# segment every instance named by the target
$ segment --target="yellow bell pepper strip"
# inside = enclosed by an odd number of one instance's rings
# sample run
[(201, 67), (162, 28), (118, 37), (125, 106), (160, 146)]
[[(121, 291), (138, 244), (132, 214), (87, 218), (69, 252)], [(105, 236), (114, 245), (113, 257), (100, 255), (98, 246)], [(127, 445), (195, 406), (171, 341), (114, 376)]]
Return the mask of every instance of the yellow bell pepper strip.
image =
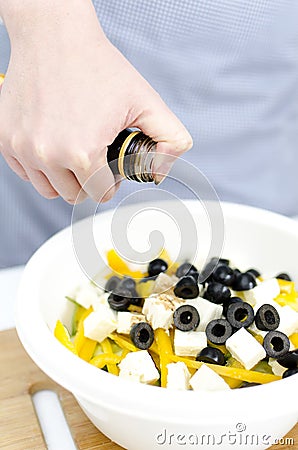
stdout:
[(125, 262), (116, 252), (113, 248), (107, 252), (107, 260), (108, 264), (112, 271), (116, 272), (118, 274), (130, 276), (136, 278), (143, 278), (144, 274), (140, 271), (132, 271)]
[(127, 354), (131, 352), (127, 349), (123, 349), (122, 352), (121, 356), (121, 360), (124, 359)]
[(58, 320), (55, 327), (54, 331), (54, 335), (62, 345), (63, 345), (74, 354), (78, 354), (73, 343), (70, 338), (68, 331), (65, 326), (64, 326), (60, 320)]
[(78, 329), (78, 325), (80, 320), (82, 316), (86, 310), (87, 309), (81, 306), (76, 306), (74, 312), (72, 322), (72, 335), (75, 335)]
[(88, 338), (87, 339), (84, 335), (84, 328), (83, 323), (86, 317), (94, 310), (91, 306), (89, 309), (84, 309), (84, 312), (82, 313), (78, 323), (77, 332), (74, 339), (74, 345), (77, 352), (79, 356), (82, 348)]
[[(242, 383), (242, 380), (240, 380), (228, 377), (223, 377), (223, 378), (226, 382), (232, 389), (235, 388), (239, 387)], [(241, 363), (234, 358), (232, 357), (231, 357), (227, 359), (226, 366), (236, 368), (244, 368)]]
[(124, 337), (113, 333), (111, 333), (108, 337), (118, 344), (122, 349), (126, 349), (130, 351), (136, 351), (140, 350), (136, 347)]
[(167, 364), (171, 362), (171, 359), (173, 355), (173, 350), (171, 340), (165, 330), (161, 328), (155, 329), (155, 342), (156, 342), (160, 359), (161, 382), (161, 387), (166, 387), (167, 383)]
[(278, 283), (280, 287), (280, 293), (275, 299), (275, 300), (280, 306), (284, 306), (288, 305), (289, 306), (296, 311), (298, 311), (298, 294), (295, 290), (295, 284), (293, 281), (289, 281), (280, 279), (278, 279)]
[(85, 338), (85, 340), (80, 350), (79, 357), (88, 362), (89, 362), (93, 355), (98, 342), (88, 338)]
[(127, 309), (131, 312), (142, 313), (142, 307), (136, 305), (130, 304)]
[(98, 368), (102, 369), (104, 366), (112, 364), (117, 364), (121, 361), (121, 357), (119, 355), (103, 353), (104, 354), (100, 354), (94, 357), (90, 360), (90, 363)]
[[(112, 347), (108, 337), (101, 342), (102, 349), (105, 354), (113, 354)], [(107, 368), (109, 373), (111, 373), (115, 375), (117, 375), (119, 374), (119, 370), (116, 364), (107, 364)]]
[(157, 355), (159, 355), (159, 351), (158, 347), (156, 343), (156, 341), (154, 341), (150, 347), (149, 350), (156, 354)]
[(298, 333), (293, 333), (295, 334), (292, 334), (289, 338), (291, 342), (295, 347), (296, 350), (298, 347)]
[(281, 306), (286, 306), (286, 305), (292, 308), (293, 310), (298, 311), (298, 305), (297, 292), (291, 292), (293, 293), (285, 294), (287, 293), (282, 293), (275, 298), (275, 301)]
[(222, 376), (222, 377), (227, 384), (228, 384), (231, 389), (234, 389), (239, 387), (240, 385), (241, 387), (242, 382), (241, 380), (235, 379), (228, 377)]
[(208, 364), (196, 361), (194, 361), (184, 357), (179, 357), (173, 354), (172, 361), (177, 362), (181, 361), (185, 363), (188, 367), (199, 369), (202, 365), (202, 364), (206, 364), (209, 368), (213, 370), (218, 374), (224, 377), (229, 377), (235, 379), (249, 382), (253, 382), (263, 384), (279, 380), (282, 378), (272, 374), (263, 373), (244, 369), (217, 365), (215, 364)]
[(227, 367), (240, 368), (244, 368), (244, 367), (239, 361), (232, 357), (231, 357), (227, 359), (226, 364)]
[(140, 297), (145, 298), (149, 297), (151, 295), (155, 281), (153, 280), (147, 280), (149, 281), (141, 282), (137, 283), (136, 287), (137, 293), (138, 293)]
[(289, 281), (281, 279), (277, 279), (280, 289), (280, 293), (289, 294), (295, 293), (295, 284), (293, 281)]

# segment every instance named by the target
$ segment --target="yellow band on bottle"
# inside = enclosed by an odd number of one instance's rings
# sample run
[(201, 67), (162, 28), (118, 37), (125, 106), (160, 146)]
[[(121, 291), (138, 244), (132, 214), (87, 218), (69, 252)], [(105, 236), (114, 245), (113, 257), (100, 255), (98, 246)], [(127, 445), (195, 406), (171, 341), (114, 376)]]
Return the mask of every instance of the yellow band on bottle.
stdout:
[(140, 133), (140, 131), (136, 131), (131, 133), (130, 133), (124, 141), (122, 145), (119, 153), (118, 162), (118, 166), (119, 172), (121, 175), (121, 176), (125, 178), (126, 177), (124, 171), (124, 158), (126, 150), (131, 141), (133, 137)]

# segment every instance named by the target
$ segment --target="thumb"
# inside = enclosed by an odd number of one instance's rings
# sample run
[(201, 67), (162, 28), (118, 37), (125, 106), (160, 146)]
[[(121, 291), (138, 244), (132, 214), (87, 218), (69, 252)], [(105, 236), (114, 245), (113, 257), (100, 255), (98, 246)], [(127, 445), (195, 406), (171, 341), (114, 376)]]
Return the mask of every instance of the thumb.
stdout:
[(140, 128), (142, 132), (151, 137), (157, 143), (156, 148), (156, 154), (153, 165), (153, 173), (157, 184), (159, 184), (169, 172), (176, 158), (191, 148), (193, 143), (191, 136), (183, 124), (171, 110), (167, 106), (158, 94), (152, 88), (152, 93), (145, 101), (144, 97), (142, 103), (146, 105), (146, 109), (143, 109), (141, 113), (134, 122), (133, 126)]

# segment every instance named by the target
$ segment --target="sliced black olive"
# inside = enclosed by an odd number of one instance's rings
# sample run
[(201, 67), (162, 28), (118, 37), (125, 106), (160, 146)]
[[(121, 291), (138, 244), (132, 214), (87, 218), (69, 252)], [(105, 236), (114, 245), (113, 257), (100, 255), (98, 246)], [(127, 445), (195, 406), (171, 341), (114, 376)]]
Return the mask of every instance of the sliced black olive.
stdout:
[(197, 355), (196, 360), (196, 361), (200, 361), (205, 362), (210, 364), (225, 365), (225, 358), (223, 352), (219, 349), (211, 347), (205, 347), (205, 348), (201, 350), (201, 352)]
[(260, 277), (261, 275), (259, 271), (253, 268), (250, 268), (250, 269), (246, 271), (246, 273), (250, 273), (251, 274), (256, 278)]
[(256, 280), (254, 276), (250, 273), (241, 273), (236, 276), (232, 285), (232, 288), (236, 291), (243, 291), (253, 289), (256, 285)]
[(139, 295), (135, 290), (135, 294), (131, 293), (132, 297), (130, 299), (130, 304), (137, 306), (142, 306), (143, 304), (143, 298), (139, 297)]
[(210, 282), (212, 279), (213, 272), (218, 262), (218, 258), (211, 258), (211, 259), (200, 272), (199, 281), (201, 283), (205, 286), (205, 284)]
[(200, 273), (199, 280), (199, 282), (203, 284), (205, 286), (206, 283), (210, 283), (213, 279), (213, 273), (215, 268), (219, 266), (224, 265), (229, 266), (230, 262), (228, 259), (223, 258), (213, 257), (208, 262), (205, 266)]
[(158, 258), (158, 259), (153, 260), (149, 263), (148, 268), (148, 275), (151, 277), (157, 275), (158, 275), (162, 272), (164, 272), (168, 269), (168, 265), (167, 262), (162, 259)]
[(212, 263), (215, 265), (213, 266), (225, 265), (229, 266), (230, 262), (230, 260), (225, 258), (212, 257), (210, 261), (210, 263)]
[(258, 329), (265, 331), (269, 331), (277, 329), (280, 323), (280, 318), (278, 313), (275, 307), (269, 304), (263, 304), (257, 311), (255, 317), (255, 324)]
[(126, 311), (131, 302), (131, 292), (128, 290), (123, 289), (120, 291), (116, 290), (116, 291), (110, 293), (110, 294), (107, 300), (108, 300), (109, 306), (113, 309), (117, 311)]
[(130, 277), (124, 277), (120, 282), (114, 291), (114, 292), (118, 293), (124, 291), (129, 291), (131, 299), (130, 298), (130, 303), (138, 306), (142, 304), (142, 300), (139, 296), (136, 290), (136, 282)]
[(188, 275), (181, 278), (177, 283), (174, 289), (174, 294), (178, 297), (185, 299), (190, 299), (198, 297), (199, 293), (199, 288), (196, 279), (192, 276)]
[(294, 349), (296, 350), (290, 351), (283, 356), (277, 359), (277, 362), (284, 367), (291, 369), (293, 369), (298, 368), (298, 349)]
[(250, 304), (243, 302), (236, 302), (231, 304), (230, 304), (227, 310), (227, 319), (233, 328), (239, 329), (243, 327), (247, 328), (253, 323), (254, 319), (254, 311)]
[(232, 335), (233, 331), (232, 327), (229, 322), (225, 319), (217, 319), (210, 321), (206, 328), (206, 334), (207, 338), (211, 343), (220, 345), (225, 343), (228, 338)]
[(119, 289), (123, 288), (127, 289), (131, 291), (135, 290), (136, 284), (135, 280), (133, 278), (129, 277), (124, 277), (120, 282), (118, 288), (119, 286)]
[(150, 324), (146, 322), (140, 322), (132, 326), (130, 332), (130, 336), (133, 343), (137, 348), (144, 350), (148, 349), (152, 344), (154, 340), (154, 332)]
[(213, 303), (220, 304), (226, 301), (230, 298), (231, 294), (231, 292), (229, 288), (220, 283), (216, 282), (209, 282), (208, 286), (204, 295), (204, 297)]
[(279, 358), (284, 355), (289, 351), (290, 346), (290, 342), (288, 337), (283, 333), (279, 331), (270, 331), (264, 336), (263, 346), (268, 356), (274, 358)]
[(233, 284), (234, 278), (234, 271), (228, 265), (222, 264), (217, 266), (214, 270), (213, 275), (213, 280), (222, 284), (226, 286), (230, 286)]
[(286, 273), (281, 273), (277, 275), (276, 278), (279, 279), (287, 281), (292, 281), (291, 277)]
[(225, 316), (226, 318), (228, 308), (231, 304), (243, 302), (244, 301), (240, 298), (235, 296), (234, 297), (230, 297), (228, 300), (223, 303), (223, 316)]
[(196, 280), (197, 282), (199, 274), (199, 273), (196, 267), (191, 264), (187, 262), (185, 262), (179, 266), (176, 272), (176, 276), (179, 278), (181, 278), (187, 275), (189, 275), (193, 276)]
[(105, 291), (109, 292), (110, 291), (114, 291), (121, 281), (121, 279), (117, 276), (111, 276), (107, 281), (105, 285)]
[(230, 261), (231, 260), (224, 258), (220, 258), (219, 257), (218, 264), (228, 265), (229, 267)]
[(180, 330), (183, 331), (188, 331), (195, 330), (198, 326), (200, 321), (200, 317), (199, 314), (197, 310), (194, 306), (190, 305), (183, 305), (179, 307), (178, 307), (174, 312), (173, 318), (175, 327)]
[(290, 376), (294, 375), (298, 373), (298, 368), (293, 368), (295, 369), (288, 369), (283, 373), (282, 378), (286, 378)]

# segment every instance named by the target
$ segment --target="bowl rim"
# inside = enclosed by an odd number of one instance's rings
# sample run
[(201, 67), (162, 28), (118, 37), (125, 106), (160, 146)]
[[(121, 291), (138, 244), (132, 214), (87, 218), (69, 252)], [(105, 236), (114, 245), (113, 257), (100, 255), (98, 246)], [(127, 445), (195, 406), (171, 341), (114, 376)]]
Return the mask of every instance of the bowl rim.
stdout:
[[(15, 310), (16, 328), (20, 339), (25, 349), (33, 360), (48, 376), (78, 397), (92, 403), (98, 403), (114, 410), (123, 411), (140, 416), (149, 417), (154, 412), (155, 417), (164, 417), (165, 413), (170, 421), (169, 410), (173, 419), (179, 417), (179, 421), (184, 420), (195, 420), (198, 403), (203, 402), (206, 421), (210, 416), (214, 420), (223, 420), (223, 410), (226, 417), (235, 414), (234, 407), (234, 401), (238, 403), (240, 412), (245, 414), (245, 408), (240, 407), (250, 401), (252, 390), (258, 395), (260, 405), (264, 404), (268, 414), (268, 398), (272, 398), (273, 386), (276, 382), (284, 393), (290, 389), (297, 389), (298, 374), (294, 376), (261, 386), (257, 386), (250, 389), (238, 389), (226, 391), (207, 392), (197, 391), (175, 391), (174, 397), (172, 390), (131, 382), (97, 369), (73, 354), (57, 341), (43, 319), (39, 304), (38, 281), (42, 273), (42, 260), (44, 255), (53, 252), (60, 243), (65, 245), (65, 238), (70, 238), (71, 229), (70, 225), (53, 236), (40, 247), (30, 259), (25, 268), (19, 286)], [(249, 206), (234, 203), (222, 202), (223, 212), (231, 217), (236, 216), (247, 217), (285, 230), (298, 236), (298, 227), (296, 222), (289, 218), (273, 212)], [(181, 407), (186, 401), (188, 406), (181, 415)], [(214, 410), (214, 403), (225, 406)], [(198, 201), (194, 200), (184, 200), (189, 205)], [(99, 214), (111, 214), (113, 210), (109, 210)], [(148, 410), (144, 411), (144, 398), (146, 398), (146, 406)], [(293, 409), (297, 414), (298, 407), (293, 405)], [(81, 225), (86, 218), (77, 223)]]

